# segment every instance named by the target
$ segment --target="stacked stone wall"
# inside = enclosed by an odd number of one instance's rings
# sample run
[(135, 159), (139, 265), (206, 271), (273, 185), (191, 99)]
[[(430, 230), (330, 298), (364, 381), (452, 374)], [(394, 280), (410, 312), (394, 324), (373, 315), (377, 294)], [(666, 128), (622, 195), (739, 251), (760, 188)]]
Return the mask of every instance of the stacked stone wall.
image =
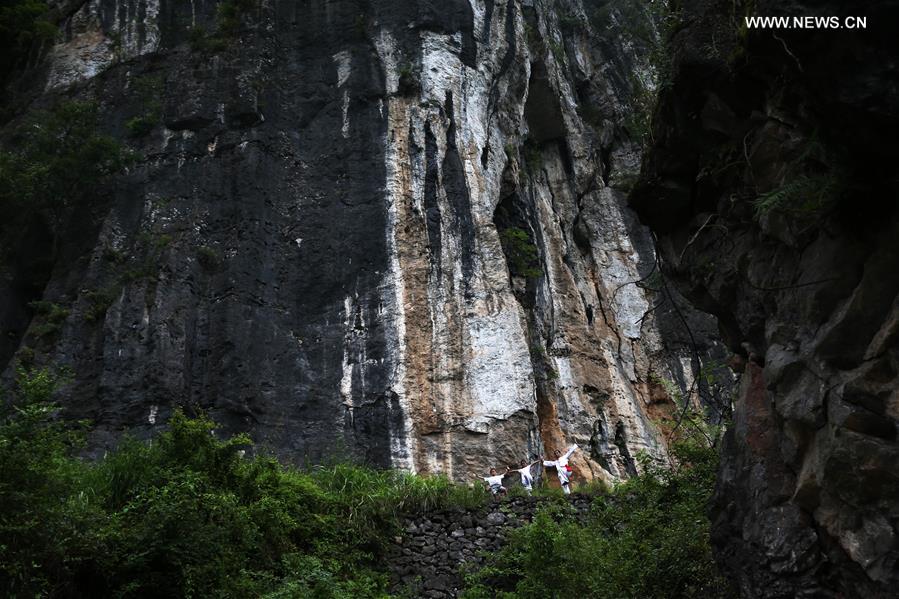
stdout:
[(481, 566), (486, 558), (504, 545), (509, 531), (530, 522), (541, 507), (557, 501), (570, 513), (567, 517), (583, 522), (588, 515), (592, 497), (575, 493), (564, 501), (530, 497), (516, 497), (474, 510), (451, 510), (410, 517), (404, 520), (401, 534), (394, 538), (387, 555), (392, 591), (410, 596), (438, 599), (456, 597), (462, 587), (464, 572)]

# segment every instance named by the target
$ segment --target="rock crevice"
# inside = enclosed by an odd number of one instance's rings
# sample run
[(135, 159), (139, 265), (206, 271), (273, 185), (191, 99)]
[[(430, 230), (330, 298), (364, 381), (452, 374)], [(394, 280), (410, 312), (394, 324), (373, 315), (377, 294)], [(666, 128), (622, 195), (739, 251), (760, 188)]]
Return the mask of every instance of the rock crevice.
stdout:
[[(698, 308), (716, 315), (723, 340), (736, 357), (731, 363), (743, 373), (733, 421), (722, 451), (722, 465), (713, 510), (713, 539), (719, 559), (747, 597), (886, 597), (895, 595), (899, 558), (899, 492), (896, 393), (899, 368), (896, 326), (899, 213), (896, 209), (895, 136), (899, 126), (895, 96), (882, 93), (897, 78), (894, 62), (882, 60), (892, 34), (884, 24), (898, 15), (894, 2), (865, 7), (873, 27), (862, 33), (842, 30), (821, 35), (795, 31), (740, 31), (730, 2), (705, 1), (684, 7), (683, 26), (673, 38), (674, 59), (670, 84), (662, 94), (655, 118), (654, 139), (631, 203), (656, 233), (665, 273)], [(782, 4), (756, 1), (749, 14), (782, 14)], [(789, 14), (820, 15), (814, 3), (792, 3)], [(828, 14), (851, 14), (859, 7), (845, 3), (829, 5)]]
[[(260, 444), (297, 463), (343, 452), (370, 463), (468, 480), (492, 464), (504, 465), (577, 443), (586, 449), (573, 462), (579, 476), (612, 478), (632, 474), (638, 451), (666, 460), (665, 441), (650, 415), (652, 376), (690, 383), (681, 365), (689, 350), (651, 308), (660, 298), (635, 284), (654, 263), (651, 239), (625, 207), (625, 180), (634, 177), (641, 149), (623, 124), (634, 104), (628, 71), (651, 78), (652, 68), (625, 35), (611, 39), (588, 19), (593, 4), (570, 0), (554, 4), (513, 0), (430, 2), (268, 2), (241, 12), (236, 23), (224, 23), (212, 1), (101, 0), (74, 5), (61, 24), (65, 38), (9, 90), (38, 109), (70, 96), (100, 103), (105, 131), (127, 141), (142, 158), (103, 190), (111, 200), (94, 211), (95, 241), (73, 226), (47, 283), (2, 301), (2, 320), (12, 340), (4, 350), (7, 377), (31, 349), (37, 363), (70, 367), (75, 376), (59, 395), (69, 415), (93, 420), (90, 449), (102, 452), (126, 429), (149, 437), (178, 406), (207, 411), (229, 431), (249, 431)], [(69, 315), (53, 336), (37, 337), (40, 318), (26, 307), (37, 298), (65, 307)], [(524, 272), (510, 253), (509, 230), (523, 230)]]

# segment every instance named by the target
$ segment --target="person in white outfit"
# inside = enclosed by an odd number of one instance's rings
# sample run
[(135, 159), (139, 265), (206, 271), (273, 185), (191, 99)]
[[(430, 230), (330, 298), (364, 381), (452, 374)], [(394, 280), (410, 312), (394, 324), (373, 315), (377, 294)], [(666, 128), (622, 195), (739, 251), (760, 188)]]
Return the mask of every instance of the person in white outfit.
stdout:
[(571, 469), (568, 463), (570, 457), (574, 451), (578, 449), (578, 445), (574, 443), (564, 454), (558, 450), (555, 452), (556, 460), (544, 460), (542, 464), (546, 467), (555, 467), (557, 471), (557, 475), (561, 484), (563, 490), (565, 494), (570, 494), (570, 485)]
[(498, 475), (495, 468), (491, 468), (489, 472), (490, 476), (486, 477), (481, 477), (487, 484), (494, 497), (503, 496), (506, 494), (506, 488), (501, 484), (505, 475)]
[(529, 464), (524, 460), (520, 460), (519, 469), (512, 469), (511, 467), (507, 467), (507, 474), (513, 472), (519, 473), (521, 479), (521, 483), (529, 497), (532, 493), (533, 481), (533, 477), (531, 473), (531, 469), (533, 465), (540, 462), (536, 461)]

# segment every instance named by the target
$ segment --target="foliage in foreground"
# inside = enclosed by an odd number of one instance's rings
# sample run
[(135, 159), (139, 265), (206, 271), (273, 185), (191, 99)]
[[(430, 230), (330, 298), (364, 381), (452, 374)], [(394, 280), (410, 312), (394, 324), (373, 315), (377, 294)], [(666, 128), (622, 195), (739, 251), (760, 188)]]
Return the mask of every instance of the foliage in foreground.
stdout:
[(463, 596), (469, 599), (500, 597), (519, 598), (591, 597), (596, 599), (726, 597), (725, 585), (719, 577), (711, 555), (706, 504), (713, 488), (718, 454), (698, 440), (678, 444), (675, 452), (680, 466), (670, 470), (644, 464), (645, 473), (617, 487), (611, 494), (595, 499), (589, 520), (584, 526), (566, 517), (559, 505), (549, 505), (538, 513), (531, 524), (512, 532), (505, 547), (480, 570), (469, 575), (469, 586)]
[(170, 420), (170, 429), (148, 444), (129, 439), (98, 463), (74, 458), (80, 435), (70, 425), (54, 419), (55, 408), (48, 402), (57, 382), (48, 370), (21, 372), (12, 407), (3, 401), (0, 429), (0, 595), (11, 597), (57, 596), (166, 597), (197, 596), (236, 597), (385, 597), (386, 577), (376, 566), (383, 540), (392, 536), (398, 513), (480, 503), (487, 499), (483, 490), (459, 487), (442, 477), (422, 477), (343, 464), (303, 471), (285, 466), (268, 456), (243, 457), (250, 441), (242, 435), (219, 441), (213, 434), (215, 424), (206, 417), (190, 418), (179, 412)]
[[(343, 464), (303, 471), (283, 465), (270, 456), (245, 456), (250, 444), (245, 436), (217, 440), (212, 420), (175, 413), (166, 432), (149, 443), (127, 440), (101, 460), (92, 462), (75, 457), (84, 424), (59, 421), (50, 399), (58, 381), (48, 370), (21, 371), (12, 400), (0, 402), (0, 590), (2, 596), (307, 597), (324, 598), (387, 597), (387, 580), (380, 563), (385, 541), (397, 533), (398, 515), (455, 506), (474, 507), (489, 500), (484, 489), (460, 487), (441, 477), (428, 478)], [(646, 473), (595, 499), (593, 513), (585, 525), (565, 517), (568, 502), (548, 501), (533, 523), (511, 532), (506, 547), (470, 576), (466, 597), (545, 597), (644, 598), (719, 597), (722, 587), (711, 558), (705, 505), (711, 491), (716, 465), (715, 452), (695, 440), (677, 447), (678, 468), (667, 470), (645, 464)]]

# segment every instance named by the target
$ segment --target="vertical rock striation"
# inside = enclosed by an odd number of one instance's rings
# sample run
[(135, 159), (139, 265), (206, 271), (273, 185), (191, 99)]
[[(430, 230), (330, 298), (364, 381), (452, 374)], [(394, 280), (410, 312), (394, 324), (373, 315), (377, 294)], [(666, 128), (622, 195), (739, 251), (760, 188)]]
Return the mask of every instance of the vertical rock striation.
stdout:
[[(660, 379), (691, 381), (689, 352), (653, 310), (661, 298), (633, 283), (650, 273), (656, 264), (651, 239), (625, 206), (625, 194), (637, 171), (641, 151), (622, 124), (633, 110), (635, 80), (651, 87), (655, 74), (615, 10), (594, 18), (603, 2), (517, 0), (240, 2), (148, 0), (57, 2), (64, 38), (13, 84), (20, 99), (40, 108), (62, 96), (98, 99), (108, 132), (130, 139), (142, 159), (103, 190), (64, 235), (62, 256), (37, 294), (8, 295), (1, 308), (16, 340), (4, 357), (11, 365), (27, 345), (39, 360), (70, 366), (75, 375), (61, 394), (68, 412), (94, 421), (92, 447), (106, 447), (125, 427), (148, 435), (178, 405), (207, 410), (229, 430), (249, 430), (259, 442), (294, 460), (317, 460), (342, 448), (370, 463), (469, 478), (494, 463), (507, 463), (579, 442), (575, 465), (586, 478), (632, 475), (640, 450), (665, 460), (665, 444), (650, 418)], [(26, 306), (34, 298), (65, 306), (70, 314), (53, 338), (35, 335)], [(238, 11), (237, 25), (223, 21), (222, 3)], [(149, 132), (135, 135), (134, 119), (149, 121)]]

